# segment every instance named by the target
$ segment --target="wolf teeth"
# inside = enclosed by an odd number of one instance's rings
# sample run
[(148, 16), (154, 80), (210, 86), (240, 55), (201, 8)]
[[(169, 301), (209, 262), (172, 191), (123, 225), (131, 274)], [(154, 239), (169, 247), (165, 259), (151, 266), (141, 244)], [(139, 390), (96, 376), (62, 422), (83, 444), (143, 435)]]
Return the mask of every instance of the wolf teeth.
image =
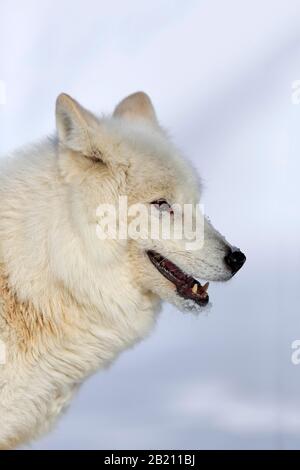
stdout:
[(198, 289), (198, 285), (196, 282), (192, 288), (192, 291), (195, 295), (197, 293)]
[(209, 286), (209, 282), (206, 282), (204, 286), (202, 286), (202, 290), (206, 292)]

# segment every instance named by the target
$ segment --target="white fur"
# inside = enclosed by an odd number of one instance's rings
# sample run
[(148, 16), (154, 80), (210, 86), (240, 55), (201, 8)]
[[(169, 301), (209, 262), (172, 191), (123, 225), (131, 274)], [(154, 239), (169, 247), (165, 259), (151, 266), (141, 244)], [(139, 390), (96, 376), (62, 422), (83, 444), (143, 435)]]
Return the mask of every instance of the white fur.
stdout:
[[(160, 127), (150, 100), (145, 94), (139, 93), (123, 100), (112, 117), (98, 119), (66, 95), (60, 95), (57, 104), (57, 136), (25, 149), (8, 158), (1, 168), (0, 182), (0, 261), (16, 305), (22, 305), (23, 318), (14, 313), (8, 316), (8, 303), (0, 304), (0, 337), (7, 345), (7, 361), (5, 366), (0, 366), (0, 448), (11, 448), (29, 441), (48, 430), (61, 412), (69, 403), (75, 390), (86, 377), (109, 364), (120, 352), (145, 336), (152, 328), (160, 306), (160, 299), (170, 301), (182, 309), (195, 307), (191, 301), (186, 301), (177, 295), (173, 285), (162, 276), (149, 261), (144, 251), (151, 248), (166, 256), (191, 275), (207, 280), (225, 280), (232, 277), (223, 260), (229, 246), (207, 220), (205, 224), (205, 241), (202, 250), (188, 252), (184, 248), (184, 241), (156, 240), (100, 241), (96, 235), (96, 208), (102, 202), (115, 203), (119, 195), (127, 195), (130, 203), (143, 202), (147, 204), (161, 196), (178, 203), (197, 203), (200, 197), (200, 185), (193, 169), (181, 156)], [(39, 318), (44, 326), (38, 327)]]

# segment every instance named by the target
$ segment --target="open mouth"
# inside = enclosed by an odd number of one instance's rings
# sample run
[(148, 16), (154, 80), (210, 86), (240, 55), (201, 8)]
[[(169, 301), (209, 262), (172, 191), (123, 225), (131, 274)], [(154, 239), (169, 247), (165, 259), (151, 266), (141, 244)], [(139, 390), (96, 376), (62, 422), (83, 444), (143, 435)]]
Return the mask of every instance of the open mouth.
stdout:
[(199, 281), (190, 276), (184, 272), (172, 262), (155, 251), (149, 250), (147, 254), (149, 258), (152, 263), (163, 276), (175, 285), (178, 294), (185, 299), (189, 299), (202, 306), (206, 305), (209, 301), (209, 297), (207, 291), (209, 284), (208, 282), (202, 286)]

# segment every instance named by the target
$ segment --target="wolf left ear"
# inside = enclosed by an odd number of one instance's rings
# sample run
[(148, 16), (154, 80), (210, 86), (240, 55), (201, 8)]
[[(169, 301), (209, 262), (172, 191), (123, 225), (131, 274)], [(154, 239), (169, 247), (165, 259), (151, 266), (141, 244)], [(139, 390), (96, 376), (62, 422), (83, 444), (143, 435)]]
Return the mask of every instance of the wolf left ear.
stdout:
[(92, 151), (91, 140), (92, 129), (97, 125), (97, 119), (94, 115), (84, 108), (76, 101), (68, 95), (63, 93), (58, 96), (56, 103), (56, 124), (59, 141), (68, 148), (85, 153)]
[(157, 126), (158, 122), (154, 108), (152, 103), (149, 97), (146, 93), (142, 92), (137, 92), (128, 96), (119, 103), (115, 109), (113, 116), (127, 119), (132, 120), (141, 120), (141, 119)]

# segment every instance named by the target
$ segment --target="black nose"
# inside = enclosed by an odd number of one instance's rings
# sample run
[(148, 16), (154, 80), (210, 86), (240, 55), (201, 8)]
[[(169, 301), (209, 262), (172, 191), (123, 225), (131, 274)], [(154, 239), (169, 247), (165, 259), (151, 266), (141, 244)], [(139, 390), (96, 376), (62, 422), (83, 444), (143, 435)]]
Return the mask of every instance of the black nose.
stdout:
[(225, 256), (224, 260), (231, 270), (233, 275), (242, 267), (246, 260), (246, 256), (239, 250), (230, 250), (230, 252)]

